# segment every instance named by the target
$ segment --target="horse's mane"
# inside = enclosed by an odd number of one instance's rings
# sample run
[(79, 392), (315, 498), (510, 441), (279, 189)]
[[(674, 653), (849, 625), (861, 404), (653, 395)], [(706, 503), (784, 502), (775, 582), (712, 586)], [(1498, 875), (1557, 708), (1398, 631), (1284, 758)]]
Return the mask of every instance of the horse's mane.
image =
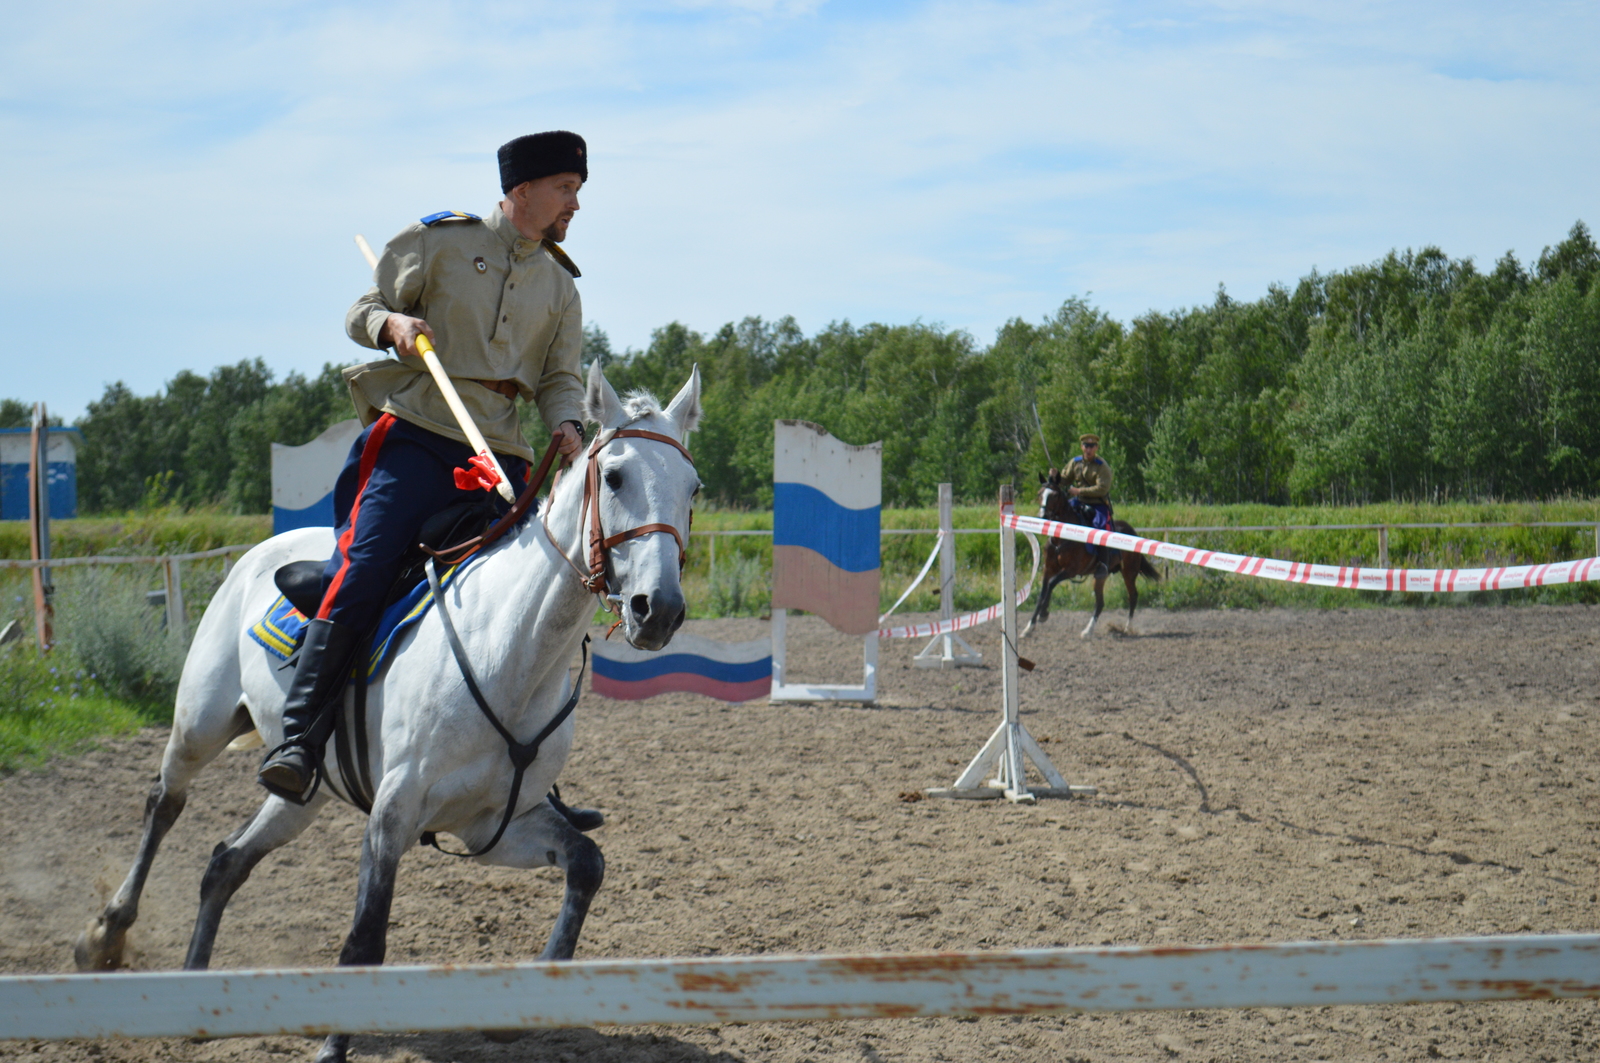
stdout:
[(629, 392), (623, 400), (623, 408), (631, 420), (640, 420), (655, 415), (661, 415), (663, 411), (654, 395), (646, 390), (638, 389)]

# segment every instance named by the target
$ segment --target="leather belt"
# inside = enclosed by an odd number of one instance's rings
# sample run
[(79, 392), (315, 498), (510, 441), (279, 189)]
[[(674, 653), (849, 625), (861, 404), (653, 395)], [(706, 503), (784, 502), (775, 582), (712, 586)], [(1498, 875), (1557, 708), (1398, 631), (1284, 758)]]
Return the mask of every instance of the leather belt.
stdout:
[(488, 380), (472, 378), (477, 383), (514, 401), (518, 397), (519, 391), (515, 380)]

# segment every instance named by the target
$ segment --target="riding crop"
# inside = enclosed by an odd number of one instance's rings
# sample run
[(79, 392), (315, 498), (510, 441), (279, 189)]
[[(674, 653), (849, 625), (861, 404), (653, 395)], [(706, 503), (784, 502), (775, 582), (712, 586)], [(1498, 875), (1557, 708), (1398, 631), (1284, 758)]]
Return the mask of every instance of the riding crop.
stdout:
[[(461, 400), (427, 336), (418, 334), (415, 347), (470, 445), (478, 453), (473, 465), (488, 466), (480, 470), (495, 477), (494, 487), (507, 502), (515, 503), (516, 497), (498, 461)], [(377, 265), (377, 258), (363, 236), (357, 234), (355, 240), (370, 266), (375, 269)]]

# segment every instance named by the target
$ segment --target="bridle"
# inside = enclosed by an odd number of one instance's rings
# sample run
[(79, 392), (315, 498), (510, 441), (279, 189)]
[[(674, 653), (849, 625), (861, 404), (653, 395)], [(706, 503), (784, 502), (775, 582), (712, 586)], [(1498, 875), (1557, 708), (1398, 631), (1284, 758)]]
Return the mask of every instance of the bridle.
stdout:
[[(602, 449), (617, 438), (643, 438), (668, 444), (677, 449), (693, 468), (695, 463), (689, 451), (677, 440), (660, 433), (623, 427), (608, 434), (602, 433), (597, 435), (588, 453), (580, 524), (588, 514), (588, 557), (589, 569), (587, 575), (580, 574), (580, 583), (593, 594), (604, 595), (607, 590), (606, 573), (610, 564), (610, 550), (624, 542), (659, 532), (670, 534), (679, 545), (680, 576), (686, 561), (686, 546), (683, 537), (673, 525), (659, 522), (642, 525), (607, 537), (601, 525), (599, 509), (599, 454)], [(615, 604), (608, 598), (608, 606)], [(615, 610), (620, 614), (620, 605)]]

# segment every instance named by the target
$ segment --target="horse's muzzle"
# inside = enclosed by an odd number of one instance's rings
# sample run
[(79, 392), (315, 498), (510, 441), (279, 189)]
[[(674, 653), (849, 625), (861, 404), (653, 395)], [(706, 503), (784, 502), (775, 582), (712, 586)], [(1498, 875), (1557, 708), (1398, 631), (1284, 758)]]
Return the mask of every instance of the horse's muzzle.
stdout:
[(650, 595), (638, 594), (631, 596), (626, 606), (634, 622), (630, 640), (638, 649), (657, 650), (664, 646), (681, 626), (686, 616), (686, 607), (682, 591), (675, 588), (670, 590), (659, 590)]

